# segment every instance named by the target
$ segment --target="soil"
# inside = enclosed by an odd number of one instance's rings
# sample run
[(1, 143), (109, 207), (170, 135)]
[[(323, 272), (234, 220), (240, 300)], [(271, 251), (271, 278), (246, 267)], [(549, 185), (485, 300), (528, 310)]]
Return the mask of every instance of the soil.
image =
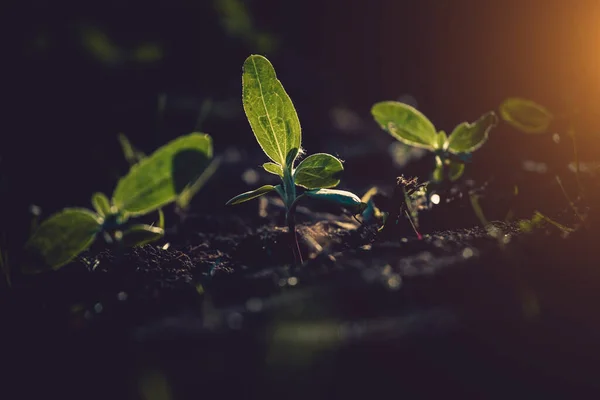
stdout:
[[(310, 203), (298, 208), (298, 230), (305, 264), (295, 267), (281, 202), (269, 196), (234, 209), (222, 207), (220, 199), (205, 198), (203, 205), (185, 214), (166, 209), (170, 225), (165, 241), (118, 253), (98, 244), (61, 270), (41, 275), (16, 277), (13, 287), (2, 299), (5, 374), (6, 390), (27, 399), (50, 393), (58, 398), (113, 399), (197, 399), (211, 394), (224, 398), (385, 398), (396, 395), (412, 399), (446, 396), (464, 399), (551, 398), (595, 398), (600, 388), (596, 375), (600, 321), (592, 307), (600, 302), (600, 274), (596, 241), (600, 227), (596, 209), (583, 209), (589, 216), (588, 224), (567, 235), (549, 223), (526, 234), (517, 222), (494, 222), (484, 229), (474, 215), (467, 192), (477, 190), (484, 194), (482, 205), (492, 222), (512, 208), (516, 215), (525, 215), (540, 206), (539, 197), (550, 199), (542, 204), (555, 211), (551, 215), (567, 225), (576, 226), (576, 220), (547, 178), (533, 177), (515, 202), (503, 182), (477, 188), (470, 182), (445, 189), (442, 204), (420, 212), (420, 230), (424, 235), (420, 241), (406, 221), (384, 238), (375, 223), (361, 223), (338, 209)], [(387, 181), (376, 199), (383, 209), (392, 207), (393, 182)], [(225, 165), (219, 179), (240, 175), (239, 164)], [(369, 189), (357, 180), (354, 187)]]

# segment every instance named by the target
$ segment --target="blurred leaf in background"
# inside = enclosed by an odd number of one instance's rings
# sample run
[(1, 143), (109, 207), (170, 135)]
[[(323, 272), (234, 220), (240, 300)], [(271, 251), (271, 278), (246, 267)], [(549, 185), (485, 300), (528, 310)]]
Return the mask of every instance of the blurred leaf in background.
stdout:
[(267, 53), (274, 51), (278, 46), (278, 42), (274, 36), (270, 34), (257, 29), (250, 13), (244, 1), (240, 0), (214, 0), (215, 9), (220, 18), (221, 25), (230, 36), (242, 39), (252, 52)]
[(91, 55), (97, 60), (107, 65), (114, 66), (130, 62), (142, 64), (150, 64), (158, 62), (163, 59), (164, 53), (162, 46), (153, 42), (143, 42), (131, 47), (126, 47), (117, 43), (109, 37), (107, 33), (97, 27), (89, 25), (83, 25), (80, 27), (81, 43), (86, 50)]

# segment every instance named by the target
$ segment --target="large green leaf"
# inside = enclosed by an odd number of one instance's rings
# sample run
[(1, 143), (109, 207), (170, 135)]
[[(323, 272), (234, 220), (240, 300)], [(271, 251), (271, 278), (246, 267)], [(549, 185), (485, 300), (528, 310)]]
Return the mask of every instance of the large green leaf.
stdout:
[(123, 243), (126, 247), (130, 247), (139, 246), (153, 242), (160, 239), (164, 236), (164, 229), (157, 227), (145, 224), (137, 224), (130, 226), (127, 230), (123, 232), (123, 237), (122, 239)]
[(359, 214), (366, 208), (367, 204), (363, 203), (358, 196), (350, 192), (341, 190), (329, 189), (317, 189), (315, 190), (309, 190), (303, 193), (308, 197), (335, 203), (347, 209), (355, 214)]
[(258, 55), (252, 55), (244, 61), (242, 81), (242, 92), (243, 106), (250, 125), (259, 144), (267, 156), (274, 162), (283, 166), (286, 164), (286, 157), (291, 149), (300, 149), (301, 143), (301, 127), (296, 111), (290, 98), (277, 78), (274, 68), (265, 57)]
[(437, 140), (437, 133), (433, 124), (423, 114), (413, 107), (403, 103), (392, 101), (385, 101), (377, 103), (372, 107), (371, 112), (377, 123), (386, 131), (399, 140), (411, 146), (425, 148), (433, 151), (436, 148)]
[(58, 269), (69, 262), (91, 245), (102, 226), (101, 218), (90, 210), (77, 208), (67, 208), (51, 216), (42, 223), (29, 239), (25, 246), (25, 251), (34, 257), (34, 264), (38, 262), (43, 265), (28, 265), (24, 270), (29, 273), (40, 272), (45, 268)]
[(525, 133), (539, 134), (547, 132), (554, 117), (546, 108), (530, 100), (516, 97), (512, 97), (507, 99), (500, 105), (500, 112), (501, 116), (504, 120), (515, 128)]
[(234, 205), (256, 198), (275, 190), (277, 188), (272, 185), (266, 185), (254, 190), (246, 192), (236, 196), (228, 201), (225, 205)]
[(489, 132), (492, 128), (496, 126), (498, 122), (498, 118), (494, 112), (490, 111), (482, 116), (476, 121), (473, 123), (464, 122), (456, 126), (455, 128), (448, 138), (446, 146), (449, 151), (454, 154), (473, 152), (482, 146), (487, 141)]
[(201, 175), (212, 157), (212, 141), (209, 135), (198, 133), (194, 133), (177, 138), (161, 147), (148, 157), (143, 159), (131, 168), (128, 174), (120, 179), (113, 194), (113, 204), (119, 210), (135, 215), (142, 215), (162, 207), (177, 199), (181, 192)]
[(299, 164), (294, 173), (294, 181), (296, 185), (309, 189), (326, 188), (336, 187), (340, 181), (338, 177), (343, 170), (343, 166), (340, 160), (333, 156), (325, 153), (318, 153), (310, 156), (305, 159)]

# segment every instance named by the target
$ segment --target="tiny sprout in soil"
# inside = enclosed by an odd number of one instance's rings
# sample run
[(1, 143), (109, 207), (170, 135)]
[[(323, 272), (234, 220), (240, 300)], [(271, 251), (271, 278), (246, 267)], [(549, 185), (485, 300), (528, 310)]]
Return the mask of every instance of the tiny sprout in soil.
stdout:
[[(308, 156), (296, 166), (294, 164), (303, 151), (301, 147), (301, 126), (295, 109), (281, 82), (277, 79), (274, 67), (264, 56), (252, 55), (244, 61), (242, 81), (242, 94), (244, 110), (259, 145), (271, 161), (263, 164), (264, 170), (281, 178), (282, 183), (278, 185), (265, 185), (255, 190), (243, 193), (229, 200), (226, 204), (235, 205), (256, 198), (273, 191), (280, 195), (286, 208), (286, 220), (292, 238), (294, 258), (298, 264), (303, 262), (296, 234), (294, 214), (298, 201), (305, 197), (336, 203), (357, 215), (366, 207), (355, 194), (346, 191), (330, 189), (340, 184), (339, 175), (343, 170), (342, 162), (337, 158), (327, 153), (319, 153)], [(298, 196), (296, 185), (306, 190)]]

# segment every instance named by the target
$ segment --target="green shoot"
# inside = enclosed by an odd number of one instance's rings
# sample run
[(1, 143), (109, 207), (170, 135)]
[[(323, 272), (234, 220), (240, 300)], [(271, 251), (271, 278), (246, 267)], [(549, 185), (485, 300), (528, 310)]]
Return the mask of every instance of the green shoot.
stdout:
[[(283, 200), (286, 210), (286, 219), (289, 230), (293, 238), (293, 247), (294, 257), (297, 263), (303, 263), (296, 234), (294, 215), (295, 209), (300, 199), (307, 197), (335, 203), (359, 215), (366, 205), (355, 195), (349, 192), (331, 189), (339, 184), (339, 175), (343, 170), (342, 162), (332, 155), (321, 153), (310, 155), (295, 166), (297, 159), (303, 152), (301, 145), (301, 126), (294, 106), (282, 84), (277, 78), (274, 67), (265, 57), (258, 55), (251, 55), (244, 61), (242, 80), (242, 96), (244, 110), (257, 142), (270, 161), (263, 165), (264, 170), (280, 177), (283, 183), (275, 186), (266, 185), (255, 190), (243, 193), (229, 200), (228, 205), (238, 204), (261, 196), (271, 192), (277, 192)], [(297, 187), (304, 189), (303, 193), (298, 196)]]
[[(128, 173), (118, 181), (111, 200), (102, 193), (94, 193), (91, 200), (94, 211), (83, 208), (66, 208), (45, 220), (31, 236), (25, 246), (26, 251), (35, 258), (24, 270), (28, 273), (35, 273), (50, 269), (56, 270), (67, 264), (92, 244), (100, 234), (109, 242), (115, 242), (123, 246), (136, 246), (152, 242), (164, 236), (164, 217), (161, 208), (178, 200), (180, 194), (202, 175), (212, 156), (212, 140), (207, 134), (193, 133), (173, 140), (133, 165)], [(159, 212), (158, 226), (143, 224), (128, 224), (130, 218), (143, 216), (153, 212)]]
[(381, 128), (405, 144), (429, 150), (435, 154), (436, 163), (432, 178), (435, 182), (441, 182), (445, 180), (455, 181), (461, 177), (464, 171), (464, 164), (472, 152), (478, 149), (487, 141), (490, 130), (497, 125), (497, 115), (492, 111), (488, 112), (472, 123), (464, 122), (456, 126), (448, 137), (444, 131), (438, 132), (432, 122), (419, 111), (410, 105), (393, 101), (384, 101), (374, 105), (371, 110), (372, 115)]

